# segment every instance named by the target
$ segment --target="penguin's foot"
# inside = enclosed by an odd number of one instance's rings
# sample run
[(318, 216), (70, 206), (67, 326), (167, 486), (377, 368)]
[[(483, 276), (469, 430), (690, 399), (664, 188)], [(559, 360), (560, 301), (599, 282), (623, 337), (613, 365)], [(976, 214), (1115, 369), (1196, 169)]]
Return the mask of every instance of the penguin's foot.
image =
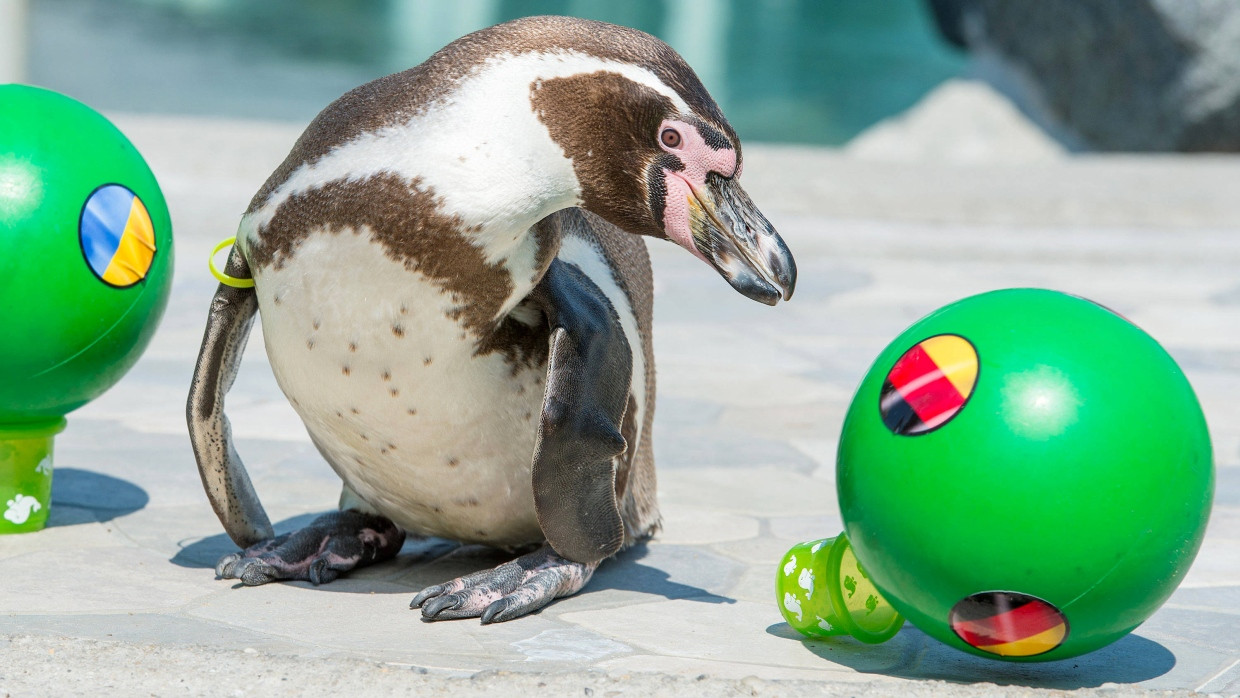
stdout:
[(577, 563), (558, 556), (550, 546), (545, 545), (540, 549), (494, 568), (464, 576), (443, 584), (423, 589), (411, 602), (410, 608), (421, 608), (424, 621), (480, 617), (483, 624), (510, 620), (541, 609), (557, 598), (570, 595), (580, 590), (589, 581), (598, 565)]
[(240, 552), (224, 556), (216, 565), (217, 578), (238, 579), (245, 585), (254, 586), (277, 580), (307, 580), (316, 585), (332, 581), (344, 572), (393, 558), (400, 551), (406, 535), (388, 518), (346, 509), (316, 518), (308, 527), (263, 541)]

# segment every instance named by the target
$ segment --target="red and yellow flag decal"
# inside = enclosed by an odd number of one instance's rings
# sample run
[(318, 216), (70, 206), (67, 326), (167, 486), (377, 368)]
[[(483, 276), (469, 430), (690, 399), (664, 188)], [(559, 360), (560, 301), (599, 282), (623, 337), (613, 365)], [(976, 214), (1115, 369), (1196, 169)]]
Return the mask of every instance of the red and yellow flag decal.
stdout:
[(923, 340), (903, 354), (888, 373), (880, 394), (880, 411), (884, 424), (895, 433), (901, 435), (915, 435), (925, 433), (941, 426), (951, 419), (963, 408), (974, 388), (978, 373), (978, 354), (969, 341), (958, 335), (944, 334)]
[(1047, 653), (1062, 644), (1069, 632), (1066, 618), (1054, 605), (1037, 598), (1023, 593), (992, 591), (972, 595), (955, 604), (950, 614), (950, 625), (958, 637), (971, 646), (983, 651), (1001, 656), (1026, 657)]

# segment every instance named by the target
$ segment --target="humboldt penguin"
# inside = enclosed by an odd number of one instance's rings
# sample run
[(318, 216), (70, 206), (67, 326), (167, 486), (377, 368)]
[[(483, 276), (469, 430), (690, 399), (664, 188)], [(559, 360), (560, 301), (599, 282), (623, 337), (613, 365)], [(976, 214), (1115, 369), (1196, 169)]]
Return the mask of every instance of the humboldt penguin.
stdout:
[[(793, 294), (796, 265), (786, 245), (737, 182), (743, 165), (737, 136), (690, 66), (666, 43), (634, 29), (567, 17), (530, 17), (480, 30), (451, 43), (418, 66), (346, 92), (315, 118), (245, 211), (225, 273), (254, 280), (251, 288), (222, 283), (214, 297), (186, 408), (191, 438), (205, 490), (228, 535), (243, 549), (220, 560), (217, 575), (251, 585), (292, 578), (323, 584), (352, 569), (395, 557), (408, 533), (527, 552), (504, 564), (423, 590), (411, 602), (427, 620), (479, 617), (485, 624), (520, 617), (584, 587), (601, 561), (652, 535), (659, 525), (651, 429), (655, 403), (651, 269), (642, 236), (670, 240), (715, 269), (742, 295), (770, 305)], [(344, 482), (338, 509), (291, 533), (276, 536), (234, 447), (223, 406), (257, 311), (274, 375), (320, 453)]]

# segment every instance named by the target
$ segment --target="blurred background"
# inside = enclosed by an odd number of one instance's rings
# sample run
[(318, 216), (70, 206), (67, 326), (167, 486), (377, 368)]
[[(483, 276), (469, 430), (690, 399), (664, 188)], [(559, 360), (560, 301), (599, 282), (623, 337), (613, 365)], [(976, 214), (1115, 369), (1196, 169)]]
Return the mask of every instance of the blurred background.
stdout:
[(568, 14), (633, 26), (666, 39), (689, 60), (742, 136), (752, 140), (840, 145), (880, 119), (906, 109), (942, 81), (960, 73), (966, 60), (937, 36), (929, 12), (920, 0), (820, 2), (813, 0), (455, 0), (109, 0), (0, 0), (10, 6), (0, 31), (0, 45), (7, 45), (7, 81), (22, 80), (67, 93), (104, 110), (173, 113), (307, 121), (331, 100), (359, 83), (415, 65), (455, 38), (482, 27), (530, 14)]
[(370, 79), (415, 65), (449, 41), (479, 28), (529, 14), (567, 14), (629, 25), (659, 36), (688, 58), (744, 140), (852, 147), (861, 154), (886, 159), (925, 156), (952, 159), (1033, 158), (1075, 151), (1240, 151), (1240, 3), (1224, 0), (1047, 0), (1034, 3), (1005, 0), (510, 0), (60, 0), (0, 0), (0, 81), (27, 82), (58, 90), (107, 111), (215, 116), (305, 122), (339, 94)]
[[(890, 159), (923, 155), (967, 160), (995, 156), (1032, 158), (1069, 151), (1235, 151), (1240, 149), (1240, 4), (1229, 0), (1050, 0), (1033, 3), (1007, 0), (540, 0), (97, 0), (0, 0), (0, 80), (41, 84), (110, 111), (307, 121), (336, 96), (365, 81), (415, 65), (451, 40), (479, 28), (528, 14), (569, 14), (633, 26), (663, 38), (689, 59), (744, 140), (836, 146), (852, 143), (861, 154)], [(905, 122), (883, 123), (903, 113)]]

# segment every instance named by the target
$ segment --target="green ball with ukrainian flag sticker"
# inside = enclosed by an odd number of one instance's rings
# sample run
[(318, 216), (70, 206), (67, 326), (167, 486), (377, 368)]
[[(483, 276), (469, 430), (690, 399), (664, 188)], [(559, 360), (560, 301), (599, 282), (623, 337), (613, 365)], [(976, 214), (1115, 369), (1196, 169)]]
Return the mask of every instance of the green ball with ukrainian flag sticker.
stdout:
[(958, 649), (994, 659), (1036, 661), (1063, 659), (1095, 650), (1123, 637), (1154, 613), (1184, 577), (1202, 541), (1211, 506), (1214, 480), (1211, 445), (1202, 409), (1186, 377), (1168, 353), (1148, 334), (1116, 313), (1079, 297), (1038, 289), (1010, 289), (971, 297), (940, 309), (911, 326), (883, 351), (860, 385), (845, 419), (837, 460), (837, 487), (842, 516), (855, 556), (882, 595), (904, 617), (926, 633)]
[(171, 286), (173, 253), (170, 219), (162, 192), (141, 154), (111, 122), (88, 106), (60, 94), (40, 88), (0, 84), (0, 245), (0, 307), (4, 308), (4, 332), (0, 334), (0, 358), (4, 379), (0, 383), (0, 426), (49, 424), (104, 392), (134, 364), (150, 340), (166, 305)]

